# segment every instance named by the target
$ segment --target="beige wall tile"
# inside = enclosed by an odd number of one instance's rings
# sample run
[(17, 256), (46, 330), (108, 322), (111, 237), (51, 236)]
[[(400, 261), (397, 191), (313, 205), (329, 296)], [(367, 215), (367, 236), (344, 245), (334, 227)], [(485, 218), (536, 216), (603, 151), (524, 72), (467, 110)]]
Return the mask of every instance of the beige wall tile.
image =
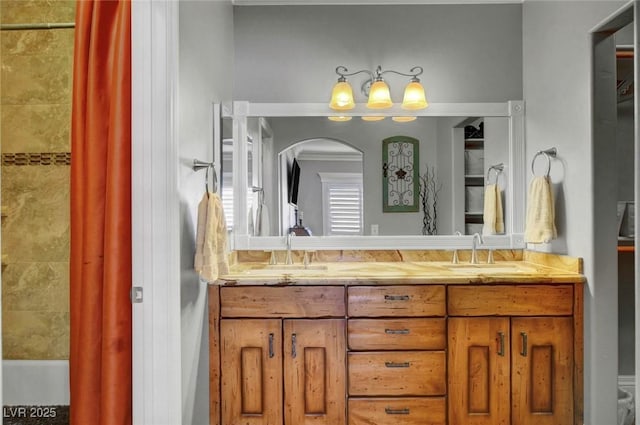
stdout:
[(64, 0), (2, 0), (0, 3), (0, 14), (3, 23), (34, 23), (57, 22), (73, 22), (75, 19), (75, 1)]
[(17, 261), (59, 262), (68, 261), (69, 255), (70, 200), (69, 195), (69, 166), (2, 166), (2, 205), (6, 207), (7, 216), (2, 220), (2, 253), (8, 256), (8, 262)]
[(69, 262), (50, 263), (34, 262), (16, 262), (7, 264), (2, 273), (2, 309), (8, 311), (34, 311), (69, 312)]
[(22, 30), (4, 31), (0, 33), (1, 53), (3, 60), (9, 56), (21, 55), (28, 56), (38, 55), (51, 56), (72, 56), (74, 44), (74, 29), (56, 29), (54, 30)]
[(0, 102), (4, 104), (33, 104), (68, 103), (71, 95), (72, 59), (68, 57), (60, 56), (43, 57), (37, 56), (4, 56), (2, 66)]
[(49, 104), (47, 105), (5, 105), (0, 109), (1, 131), (1, 153), (62, 152), (70, 152), (70, 136), (71, 104)]
[(68, 359), (69, 353), (69, 313), (49, 312), (3, 311), (2, 317), (3, 345), (3, 359)]
[[(69, 333), (69, 166), (2, 166), (2, 206), (8, 206), (9, 215), (2, 220), (2, 253), (8, 256), (8, 264), (2, 271), (3, 356), (7, 359), (68, 359)], [(2, 153), (70, 152), (69, 140), (74, 32), (71, 28), (55, 30), (3, 31), (0, 35), (0, 61), (2, 65), (0, 80), (0, 136)], [(74, 22), (76, 0), (0, 0), (0, 22), (5, 23), (41, 23)]]

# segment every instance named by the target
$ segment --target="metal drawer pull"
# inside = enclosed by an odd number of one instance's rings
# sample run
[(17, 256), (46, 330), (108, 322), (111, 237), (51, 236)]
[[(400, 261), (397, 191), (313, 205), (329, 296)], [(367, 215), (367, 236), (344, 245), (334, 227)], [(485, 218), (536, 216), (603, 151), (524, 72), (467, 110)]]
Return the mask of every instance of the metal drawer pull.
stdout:
[(385, 295), (385, 300), (396, 301), (408, 301), (410, 298), (410, 296), (408, 295)]
[(410, 362), (385, 362), (385, 366), (388, 368), (409, 368), (410, 366)]
[(528, 343), (527, 340), (527, 336), (526, 332), (521, 332), (522, 344), (522, 350), (520, 354), (524, 357), (526, 357), (528, 349), (527, 348)]
[(296, 358), (297, 357), (296, 346), (296, 339), (297, 337), (295, 333), (293, 333), (291, 337), (292, 345), (291, 352), (292, 358)]
[(498, 353), (496, 353), (500, 356), (504, 356), (505, 355), (504, 348), (504, 333), (502, 332), (498, 332), (499, 344)]
[(271, 333), (269, 335), (269, 341), (268, 345), (269, 353), (269, 358), (273, 358), (274, 356), (274, 335), (275, 334)]
[(388, 334), (400, 334), (405, 335), (410, 333), (410, 330), (408, 329), (385, 329), (385, 333)]
[(385, 413), (389, 415), (409, 415), (410, 413), (410, 408), (394, 409), (387, 407), (385, 409)]

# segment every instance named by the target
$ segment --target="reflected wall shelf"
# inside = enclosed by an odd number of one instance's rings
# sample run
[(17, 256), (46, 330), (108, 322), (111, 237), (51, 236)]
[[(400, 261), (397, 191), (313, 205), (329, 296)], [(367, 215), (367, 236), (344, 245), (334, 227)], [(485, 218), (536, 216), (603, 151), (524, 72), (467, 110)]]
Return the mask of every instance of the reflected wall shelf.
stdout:
[(483, 218), (484, 172), (484, 122), (480, 120), (473, 125), (465, 126), (464, 153), (464, 172), (465, 200), (465, 234), (471, 234), (482, 231)]

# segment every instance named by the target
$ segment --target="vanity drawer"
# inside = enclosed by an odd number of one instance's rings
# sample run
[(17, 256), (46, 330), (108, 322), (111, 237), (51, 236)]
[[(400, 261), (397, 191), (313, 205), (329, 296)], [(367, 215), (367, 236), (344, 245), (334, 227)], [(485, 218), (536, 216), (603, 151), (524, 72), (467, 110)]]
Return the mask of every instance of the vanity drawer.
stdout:
[(446, 322), (444, 318), (410, 318), (406, 319), (348, 319), (348, 345), (351, 350), (444, 350), (446, 346)]
[(345, 288), (340, 286), (313, 286), (279, 287), (257, 286), (240, 286), (236, 287), (220, 287), (220, 313), (222, 317), (245, 317), (249, 318), (260, 317), (271, 317), (288, 318), (303, 317), (307, 318), (320, 317), (345, 317)]
[(455, 316), (524, 316), (571, 315), (573, 311), (573, 285), (561, 285), (557, 286), (545, 285), (476, 285), (467, 286), (459, 285), (448, 287), (448, 314)]
[(356, 317), (383, 317), (404, 316), (409, 317), (432, 316), (445, 316), (445, 287), (441, 285), (418, 285), (414, 286), (404, 285), (396, 286), (354, 286), (348, 288), (348, 308), (349, 316)]
[(422, 398), (350, 398), (348, 402), (348, 425), (354, 425), (446, 425), (446, 402), (444, 397)]
[(417, 396), (444, 395), (446, 391), (446, 357), (443, 351), (401, 351), (397, 352), (349, 352), (348, 357), (348, 391), (350, 396)]

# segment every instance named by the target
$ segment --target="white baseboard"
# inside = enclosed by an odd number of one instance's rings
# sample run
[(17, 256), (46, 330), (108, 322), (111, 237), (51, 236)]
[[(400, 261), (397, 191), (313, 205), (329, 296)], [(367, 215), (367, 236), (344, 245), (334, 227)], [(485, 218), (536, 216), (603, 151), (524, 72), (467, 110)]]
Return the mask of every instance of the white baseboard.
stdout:
[(7, 406), (26, 405), (69, 405), (69, 365), (67, 360), (2, 360), (2, 388), (3, 404)]

